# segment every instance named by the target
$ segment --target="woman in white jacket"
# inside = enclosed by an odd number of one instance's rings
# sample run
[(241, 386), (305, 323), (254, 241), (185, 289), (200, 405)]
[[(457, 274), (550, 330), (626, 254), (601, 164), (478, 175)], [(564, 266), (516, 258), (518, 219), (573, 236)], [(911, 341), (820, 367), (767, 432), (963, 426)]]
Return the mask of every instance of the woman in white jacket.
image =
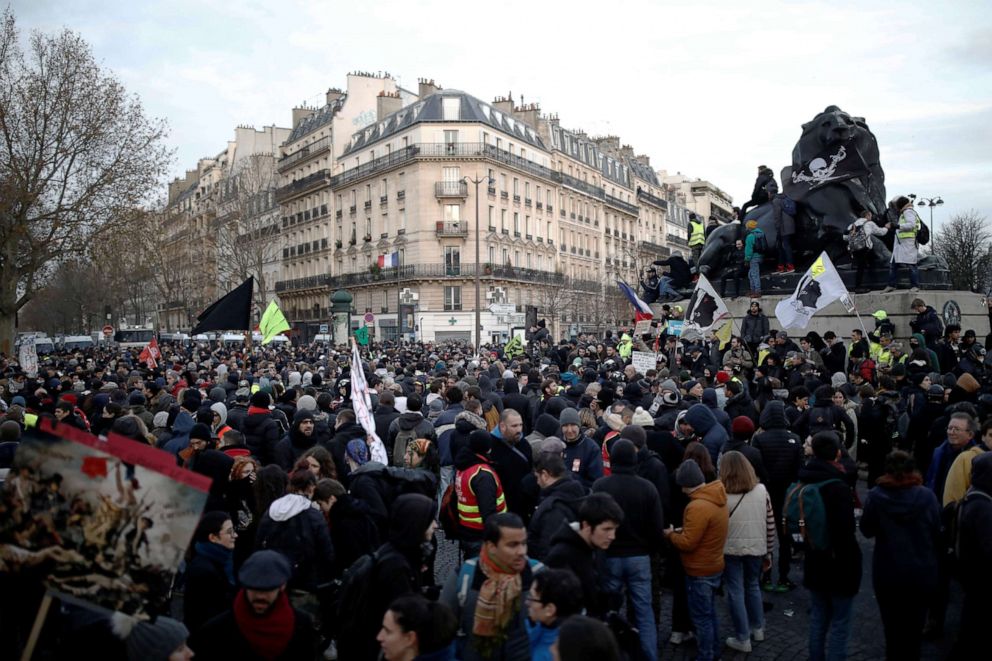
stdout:
[(724, 585), (736, 636), (727, 638), (726, 645), (736, 651), (751, 652), (751, 637), (757, 642), (764, 640), (764, 616), (759, 580), (761, 572), (770, 568), (776, 532), (772, 504), (765, 486), (760, 484), (753, 468), (745, 456), (736, 450), (721, 455), (719, 476), (727, 492), (727, 506), (729, 510), (729, 529), (724, 551), (725, 558)]
[(919, 272), (917, 266), (918, 257), (917, 234), (920, 229), (921, 221), (913, 206), (912, 200), (904, 196), (900, 196), (891, 203), (899, 212), (898, 223), (890, 223), (890, 227), (896, 230), (896, 237), (893, 247), (889, 271), (888, 286), (884, 289), (883, 293), (895, 291), (898, 277), (898, 267), (905, 264), (910, 270), (911, 293), (919, 291)]

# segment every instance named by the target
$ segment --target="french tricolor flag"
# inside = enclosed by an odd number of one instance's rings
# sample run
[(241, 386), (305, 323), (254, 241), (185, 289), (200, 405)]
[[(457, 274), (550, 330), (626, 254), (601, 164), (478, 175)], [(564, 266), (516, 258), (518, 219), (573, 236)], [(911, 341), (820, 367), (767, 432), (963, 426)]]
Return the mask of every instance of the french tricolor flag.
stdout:
[(653, 314), (648, 304), (638, 297), (636, 293), (627, 283), (622, 280), (618, 280), (617, 283), (621, 291), (628, 299), (634, 307), (635, 311), (635, 321), (648, 320), (653, 319)]
[(380, 255), (378, 258), (378, 266), (382, 268), (398, 267), (399, 257), (398, 251), (384, 255)]

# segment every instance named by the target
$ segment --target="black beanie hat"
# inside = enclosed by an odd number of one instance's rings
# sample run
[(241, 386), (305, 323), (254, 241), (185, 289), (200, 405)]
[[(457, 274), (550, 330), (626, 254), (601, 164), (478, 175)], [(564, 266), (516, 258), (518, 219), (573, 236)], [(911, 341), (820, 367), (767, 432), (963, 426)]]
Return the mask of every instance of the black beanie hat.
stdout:
[(268, 393), (260, 391), (258, 391), (251, 396), (251, 405), (260, 408), (267, 408), (270, 404), (270, 397)]
[(492, 438), (489, 432), (480, 428), (471, 432), (468, 439), (470, 448), (472, 452), (477, 454), (486, 455), (492, 450)]
[(610, 451), (610, 460), (612, 468), (629, 468), (636, 466), (636, 449), (633, 443), (626, 439), (621, 438), (615, 443)]

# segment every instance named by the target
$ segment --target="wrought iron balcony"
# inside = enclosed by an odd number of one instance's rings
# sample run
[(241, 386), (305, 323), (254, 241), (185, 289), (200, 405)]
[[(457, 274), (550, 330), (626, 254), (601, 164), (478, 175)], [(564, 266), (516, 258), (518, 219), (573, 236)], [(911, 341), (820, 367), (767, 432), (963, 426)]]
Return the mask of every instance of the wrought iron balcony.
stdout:
[(437, 221), (435, 231), (437, 238), (464, 238), (468, 236), (468, 221)]
[(435, 183), (435, 196), (438, 198), (465, 198), (468, 194), (468, 187), (466, 182), (462, 181), (440, 181)]
[(277, 189), (276, 194), (276, 198), (277, 202), (283, 202), (294, 197), (305, 194), (321, 187), (327, 184), (329, 179), (329, 170), (324, 169), (290, 183)]

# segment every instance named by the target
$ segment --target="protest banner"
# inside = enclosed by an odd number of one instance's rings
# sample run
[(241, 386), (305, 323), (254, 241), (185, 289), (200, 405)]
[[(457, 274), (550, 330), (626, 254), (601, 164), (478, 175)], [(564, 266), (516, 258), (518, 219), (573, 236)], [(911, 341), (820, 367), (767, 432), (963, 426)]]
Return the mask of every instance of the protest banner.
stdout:
[(653, 352), (633, 351), (631, 355), (631, 364), (637, 371), (640, 375), (645, 375), (648, 370), (653, 370), (657, 369), (658, 354)]
[[(49, 592), (66, 601), (146, 619), (168, 612), (172, 581), (205, 506), (210, 479), (178, 467), (172, 455), (136, 441), (113, 434), (105, 441), (79, 430), (43, 419), (36, 430), (29, 430), (21, 440), (0, 499), (7, 523), (0, 528), (0, 565), (9, 575), (29, 570), (40, 577)], [(38, 617), (43, 619), (44, 603)]]

